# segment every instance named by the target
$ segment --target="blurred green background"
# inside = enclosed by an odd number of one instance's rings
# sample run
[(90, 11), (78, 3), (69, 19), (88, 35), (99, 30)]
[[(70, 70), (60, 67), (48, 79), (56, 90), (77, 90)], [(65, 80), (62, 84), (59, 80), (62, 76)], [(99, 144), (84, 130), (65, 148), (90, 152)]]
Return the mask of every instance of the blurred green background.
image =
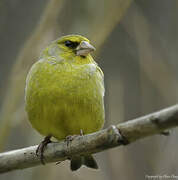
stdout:
[[(24, 94), (25, 80), (27, 73), (31, 66), (38, 58), (41, 50), (51, 41), (62, 35), (74, 33), (83, 35), (89, 38), (91, 42), (98, 49), (94, 55), (95, 59), (103, 70), (105, 75), (105, 80), (106, 94), (105, 98), (106, 114), (106, 120), (105, 127), (135, 118), (161, 109), (177, 103), (178, 97), (178, 4), (178, 0), (109, 0), (70, 0), (66, 1), (62, 0), (12, 0), (0, 0), (0, 54), (1, 52), (0, 64), (0, 151), (7, 151), (38, 144), (43, 138), (32, 128), (27, 119), (24, 109)], [(128, 146), (116, 148), (95, 155), (100, 167), (100, 171), (94, 171), (86, 168), (82, 168), (78, 171), (73, 173), (69, 170), (69, 162), (63, 162), (59, 165), (51, 164), (8, 173), (0, 176), (0, 180), (17, 180), (46, 179), (57, 180), (61, 179), (82, 180), (116, 180), (120, 179), (125, 180), (144, 180), (146, 175), (178, 175), (178, 164), (177, 157), (178, 145), (177, 141), (178, 137), (178, 132), (175, 128), (169, 137), (159, 135), (139, 141)]]

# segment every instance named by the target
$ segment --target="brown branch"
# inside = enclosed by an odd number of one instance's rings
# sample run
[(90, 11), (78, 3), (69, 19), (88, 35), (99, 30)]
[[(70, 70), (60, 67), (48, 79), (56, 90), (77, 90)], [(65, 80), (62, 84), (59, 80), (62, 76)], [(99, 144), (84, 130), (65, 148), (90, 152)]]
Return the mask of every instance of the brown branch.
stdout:
[[(68, 147), (65, 141), (58, 143), (54, 143), (48, 144), (44, 153), (46, 163), (62, 161), (68, 159), (72, 156), (76, 155), (81, 155), (87, 153), (95, 153), (118, 146), (122, 145), (126, 145), (140, 139), (156, 134), (160, 134), (166, 130), (174, 127), (178, 126), (178, 105), (177, 105), (164, 109), (158, 112), (154, 113), (126, 122), (108, 128), (95, 133), (83, 136), (79, 136), (72, 141)], [(41, 164), (39, 157), (37, 157), (35, 153), (37, 146), (30, 146), (32, 147), (1, 153), (0, 154), (0, 173), (3, 173), (17, 169), (22, 169), (39, 165)]]

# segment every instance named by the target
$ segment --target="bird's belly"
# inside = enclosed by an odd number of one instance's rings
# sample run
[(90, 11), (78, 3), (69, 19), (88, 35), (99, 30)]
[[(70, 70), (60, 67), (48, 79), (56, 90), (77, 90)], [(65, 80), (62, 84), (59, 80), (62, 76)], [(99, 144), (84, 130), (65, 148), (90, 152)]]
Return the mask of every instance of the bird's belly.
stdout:
[[(88, 82), (90, 84), (80, 87), (74, 87), (75, 91), (72, 91), (72, 88), (66, 90), (64, 85), (63, 90), (61, 86), (60, 89), (49, 86), (47, 90), (40, 89), (33, 90), (31, 94), (31, 100), (27, 101), (27, 111), (29, 116), (29, 119), (33, 127), (39, 131), (42, 134), (46, 136), (51, 135), (58, 139), (64, 139), (67, 135), (80, 134), (80, 129), (86, 134), (94, 132), (102, 128), (104, 121), (104, 107), (103, 96), (101, 92), (100, 87), (95, 84)], [(29, 109), (28, 107), (33, 107)]]
[[(31, 112), (29, 118), (33, 127), (38, 130), (41, 134), (46, 135), (51, 135), (57, 138), (58, 139), (62, 139), (66, 137), (67, 135), (80, 134), (80, 130), (81, 130), (86, 134), (97, 131), (98, 130), (102, 128), (104, 120), (104, 108), (102, 104), (102, 100), (101, 100), (97, 102), (92, 102), (89, 100), (80, 99), (75, 96), (76, 97), (72, 99), (64, 98), (64, 97), (58, 100), (60, 101), (55, 103), (46, 98), (46, 102), (42, 101), (44, 102), (35, 111)], [(38, 98), (36, 98), (36, 101), (38, 101)], [(34, 117), (30, 116), (34, 114)]]
[(67, 135), (80, 134), (80, 130), (81, 130), (86, 134), (97, 131), (98, 130), (102, 127), (104, 119), (103, 114), (102, 107), (96, 106), (92, 108), (92, 104), (84, 104), (80, 103), (70, 102), (70, 106), (69, 104), (65, 104), (64, 108), (63, 106), (56, 114), (58, 115), (53, 119), (53, 123), (49, 124), (52, 129), (53, 136), (59, 139), (65, 138)]

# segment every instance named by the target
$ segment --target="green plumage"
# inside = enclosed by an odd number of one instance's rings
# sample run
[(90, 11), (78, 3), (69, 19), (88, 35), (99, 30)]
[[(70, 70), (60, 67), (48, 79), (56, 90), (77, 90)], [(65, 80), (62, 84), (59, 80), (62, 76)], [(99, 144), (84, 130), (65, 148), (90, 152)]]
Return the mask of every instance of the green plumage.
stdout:
[[(104, 93), (103, 74), (101, 70), (94, 61), (90, 54), (85, 57), (74, 55), (74, 51), (67, 51), (62, 43), (63, 41), (60, 39), (53, 42), (44, 50), (40, 59), (32, 67), (28, 75), (26, 83), (26, 94), (25, 98), (26, 102), (26, 110), (28, 114), (29, 120), (34, 128), (43, 135), (47, 136), (50, 135), (60, 140), (69, 135), (80, 134), (81, 128), (85, 134), (94, 132), (102, 128), (104, 121), (104, 104), (103, 99)], [(77, 36), (76, 40), (81, 41), (82, 36)]]

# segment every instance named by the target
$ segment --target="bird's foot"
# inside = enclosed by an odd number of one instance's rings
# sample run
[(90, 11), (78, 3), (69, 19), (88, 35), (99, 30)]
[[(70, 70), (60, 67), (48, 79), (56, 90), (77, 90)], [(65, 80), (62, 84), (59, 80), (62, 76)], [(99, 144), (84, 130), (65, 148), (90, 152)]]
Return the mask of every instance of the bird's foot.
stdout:
[(44, 139), (39, 145), (36, 150), (36, 155), (40, 157), (40, 160), (43, 165), (45, 165), (44, 158), (44, 154), (43, 156), (44, 150), (48, 143), (49, 144), (51, 142), (50, 137), (51, 139), (51, 135), (48, 136), (47, 135)]
[(70, 135), (66, 136), (65, 141), (67, 144), (68, 147), (69, 145), (75, 138), (79, 136), (83, 136), (84, 134), (83, 135), (83, 130), (81, 128), (80, 133), (79, 135)]
[(67, 137), (66, 135), (65, 141), (67, 144), (68, 147), (70, 143), (77, 137), (79, 136), (77, 135), (68, 135)]
[(82, 129), (80, 129), (80, 136), (83, 136), (84, 134)]

